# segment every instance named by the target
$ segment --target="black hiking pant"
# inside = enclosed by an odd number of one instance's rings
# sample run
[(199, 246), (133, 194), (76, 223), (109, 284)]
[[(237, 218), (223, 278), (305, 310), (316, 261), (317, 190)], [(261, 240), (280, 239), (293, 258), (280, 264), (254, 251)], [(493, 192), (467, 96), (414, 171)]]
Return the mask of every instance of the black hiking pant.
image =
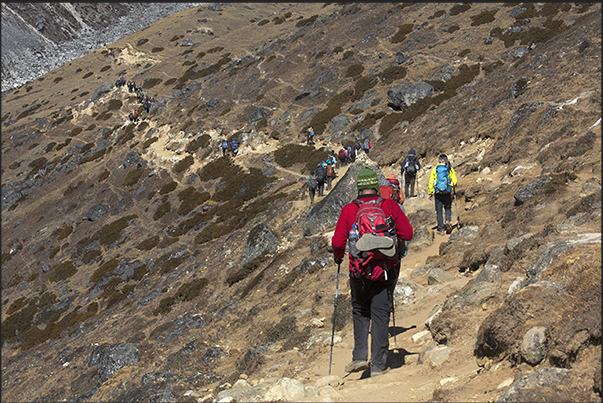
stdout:
[(434, 196), (435, 201), (435, 205), (437, 220), (437, 227), (438, 231), (445, 231), (444, 214), (446, 222), (450, 222), (452, 212), (451, 208), (452, 204), (452, 193), (436, 193)]
[(318, 180), (317, 188), (318, 192), (318, 196), (320, 197), (324, 196), (324, 189), (325, 183), (323, 178), (322, 182), (321, 180)]
[(371, 335), (370, 361), (377, 371), (386, 369), (387, 354), (389, 347), (389, 338), (388, 334), (390, 314), (392, 310), (393, 294), (396, 282), (396, 277), (387, 281), (375, 281), (360, 279), (350, 276), (350, 283), (354, 337), (354, 346), (352, 356), (352, 360), (368, 361), (369, 346), (368, 341), (369, 331)]
[[(416, 175), (409, 175), (405, 173), (404, 179), (405, 183), (405, 191), (404, 189), (405, 198), (414, 197), (415, 184), (416, 180)], [(409, 191), (410, 188), (410, 193)]]

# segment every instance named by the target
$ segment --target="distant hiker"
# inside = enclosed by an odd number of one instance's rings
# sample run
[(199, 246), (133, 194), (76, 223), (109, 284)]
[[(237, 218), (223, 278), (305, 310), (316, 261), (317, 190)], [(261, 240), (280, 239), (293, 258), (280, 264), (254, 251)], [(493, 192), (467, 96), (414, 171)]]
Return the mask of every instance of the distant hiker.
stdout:
[(317, 176), (318, 186), (317, 188), (318, 192), (318, 196), (322, 197), (324, 194), (324, 187), (326, 179), (326, 164), (323, 160), (323, 162), (319, 163), (315, 170), (316, 176)]
[[(385, 373), (389, 344), (388, 334), (390, 315), (393, 308), (393, 293), (399, 273), (399, 260), (395, 254), (391, 254), (388, 250), (405, 240), (410, 240), (413, 235), (413, 229), (408, 219), (397, 204), (392, 199), (382, 199), (379, 195), (379, 182), (377, 174), (368, 167), (364, 167), (357, 176), (358, 198), (342, 207), (331, 242), (334, 259), (338, 266), (342, 263), (346, 248), (346, 243), (350, 240), (349, 255), (349, 283), (352, 308), (354, 339), (354, 347), (352, 353), (352, 360), (345, 368), (345, 372), (358, 372), (370, 369), (371, 378)], [(373, 211), (378, 210), (388, 217), (391, 225), (386, 232), (395, 238), (386, 238), (385, 234), (369, 236), (364, 235), (357, 241), (349, 237), (354, 225), (358, 225), (356, 216), (362, 216), (361, 210), (372, 206)], [(373, 258), (363, 264), (363, 256), (370, 253)], [(368, 341), (369, 331), (371, 336), (370, 357), (369, 361), (369, 345)]]
[(348, 157), (347, 154), (346, 149), (342, 147), (339, 151), (338, 154), (339, 161), (340, 163), (340, 167), (344, 167), (346, 165)]
[(235, 157), (238, 151), (239, 143), (236, 139), (231, 141), (231, 148), (232, 156)]
[(128, 90), (129, 93), (133, 92), (134, 84), (134, 83), (129, 80), (128, 80), (127, 84)]
[[(452, 231), (451, 219), (452, 209), (452, 195), (457, 183), (457, 178), (454, 170), (450, 164), (446, 154), (441, 154), (438, 160), (438, 164), (432, 169), (429, 180), (428, 191), (430, 201), (435, 193), (435, 206), (437, 218), (437, 235), (443, 235)], [(445, 224), (443, 217), (442, 208), (445, 212)]]
[(349, 163), (351, 163), (355, 162), (356, 156), (356, 150), (354, 149), (350, 146), (348, 146), (347, 149), (347, 155)]
[(314, 139), (315, 134), (313, 129), (311, 126), (309, 129), (308, 127), (307, 138), (307, 145), (313, 145), (315, 144)]
[[(392, 190), (391, 193), (391, 198), (398, 203), (403, 212), (406, 213), (403, 205), (404, 201), (404, 195), (401, 191), (399, 182), (395, 174), (389, 174), (386, 178), (391, 185)], [(400, 259), (406, 256), (408, 251), (408, 242), (410, 242), (406, 240), (400, 244), (399, 253), (398, 255)]]
[(128, 115), (129, 119), (134, 122), (137, 122), (139, 119), (138, 115), (138, 111), (136, 110), (134, 111)]
[(406, 198), (415, 197), (414, 193), (417, 174), (421, 167), (415, 151), (414, 149), (411, 149), (408, 155), (402, 163), (401, 168), (401, 174), (404, 178), (405, 187), (404, 192)]
[(309, 194), (311, 204), (313, 204), (314, 203), (315, 193), (318, 186), (318, 183), (316, 175), (314, 169), (307, 178), (307, 183)]
[(226, 139), (222, 139), (221, 143), (221, 147), (223, 152), (223, 156), (225, 156), (228, 149), (228, 141)]
[(149, 113), (151, 105), (151, 103), (147, 100), (146, 100), (143, 105), (144, 111), (147, 113)]
[(354, 149), (355, 147), (356, 159), (359, 156), (363, 148), (363, 146), (362, 141), (361, 143), (359, 139), (355, 144)]
[(368, 155), (369, 152), (372, 147), (372, 145), (369, 139), (365, 139), (363, 145), (362, 145), (364, 152)]
[(326, 174), (326, 188), (328, 192), (329, 190), (330, 192), (333, 179), (336, 177), (335, 164), (330, 158), (327, 162), (325, 176)]

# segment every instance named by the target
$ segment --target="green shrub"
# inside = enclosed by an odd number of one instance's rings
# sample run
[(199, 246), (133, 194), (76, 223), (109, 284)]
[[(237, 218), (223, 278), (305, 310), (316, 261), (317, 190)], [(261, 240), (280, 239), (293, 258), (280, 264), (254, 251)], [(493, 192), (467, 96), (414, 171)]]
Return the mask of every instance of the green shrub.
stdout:
[(176, 254), (176, 255), (172, 252), (168, 252), (158, 258), (154, 265), (160, 269), (160, 274), (167, 274), (174, 270), (182, 263), (190, 257), (188, 254)]
[(379, 76), (385, 84), (389, 84), (397, 80), (402, 79), (406, 76), (407, 71), (405, 67), (399, 66), (390, 66), (380, 73)]
[(303, 19), (297, 22), (295, 26), (296, 28), (300, 28), (306, 26), (312, 25), (316, 20), (318, 17), (318, 15), (315, 15), (311, 17), (306, 19)]
[(135, 185), (137, 183), (143, 172), (144, 171), (140, 168), (135, 168), (137, 169), (130, 170), (122, 183), (122, 186), (127, 186), (127, 187)]
[(147, 251), (153, 249), (158, 244), (160, 239), (159, 236), (155, 235), (150, 237), (139, 243), (136, 247), (137, 249)]
[(150, 145), (159, 140), (159, 138), (155, 136), (147, 140), (143, 143), (142, 148), (145, 149), (149, 147)]
[(111, 69), (111, 66), (109, 65), (105, 65), (107, 66), (103, 66), (100, 70), (100, 72), (104, 72)]
[(345, 77), (357, 77), (361, 75), (364, 70), (364, 67), (360, 64), (353, 64), (348, 67), (345, 74)]
[(211, 141), (211, 137), (207, 134), (202, 134), (204, 135), (198, 136), (196, 137), (187, 144), (185, 151), (190, 153), (194, 153), (195, 152), (200, 148), (204, 149), (208, 147), (209, 146)]
[(150, 78), (152, 79), (148, 79), (143, 82), (143, 88), (146, 90), (150, 89), (159, 84), (163, 81), (161, 78)]
[(450, 15), (453, 16), (458, 15), (469, 10), (472, 6), (468, 3), (464, 3), (460, 4), (456, 4), (452, 7), (450, 11)]
[(205, 165), (201, 170), (199, 176), (202, 181), (206, 181), (219, 178), (229, 178), (238, 175), (241, 170), (237, 165), (233, 164), (231, 158), (227, 155), (228, 156), (223, 156)]
[(465, 49), (460, 52), (459, 51), (458, 57), (462, 58), (463, 57), (469, 54), (470, 52), (471, 54), (471, 50), (469, 49)]
[(153, 217), (154, 220), (158, 220), (166, 214), (171, 211), (171, 207), (169, 201), (165, 201), (165, 202), (158, 206)]
[(190, 187), (179, 193), (178, 197), (180, 198), (181, 204), (177, 210), (177, 214), (181, 215), (185, 215), (189, 213), (196, 207), (202, 204), (206, 201), (210, 199), (210, 195), (207, 191), (202, 193), (197, 191), (194, 187)]
[(129, 221), (139, 217), (136, 215), (128, 215), (103, 226), (95, 235), (95, 238), (98, 238), (100, 244), (104, 246), (108, 246), (112, 244), (118, 240), (121, 234), (121, 231), (129, 226)]
[(350, 50), (345, 52), (344, 53), (342, 56), (342, 61), (345, 60), (346, 60), (354, 55), (354, 52)]
[(115, 258), (103, 263), (99, 268), (95, 270), (90, 278), (90, 282), (94, 283), (93, 287), (101, 281), (107, 276), (111, 274), (118, 264), (118, 258)]
[(195, 236), (194, 243), (197, 244), (201, 244), (206, 243), (212, 240), (217, 239), (222, 236), (231, 233), (232, 228), (225, 224), (219, 225), (221, 224), (214, 223), (205, 227), (200, 233)]
[(164, 185), (160, 188), (159, 193), (161, 195), (167, 194), (171, 192), (177, 188), (178, 184), (177, 182), (173, 181)]
[(187, 155), (186, 157), (175, 164), (174, 168), (174, 172), (178, 173), (182, 172), (186, 170), (194, 163), (194, 159), (192, 155)]
[(414, 25), (412, 24), (403, 24), (398, 30), (397, 32), (390, 40), (391, 43), (394, 44), (403, 42), (406, 38), (407, 35), (413, 31)]
[(84, 79), (85, 79), (93, 75), (94, 73), (92, 72), (90, 72), (86, 74), (81, 78)]
[(151, 53), (157, 53), (162, 51), (165, 49), (162, 47), (153, 47), (151, 51)]
[(489, 23), (495, 20), (494, 14), (495, 15), (496, 14), (498, 10), (494, 9), (496, 10), (488, 10), (484, 11), (477, 15), (471, 16), (471, 20), (472, 20), (471, 26), (477, 26)]
[(64, 227), (57, 230), (53, 232), (53, 236), (56, 236), (57, 240), (62, 240), (66, 238), (71, 234), (73, 230), (73, 226), (72, 225), (68, 225)]
[(64, 280), (74, 275), (78, 271), (72, 261), (68, 260), (60, 263), (54, 266), (49, 278), (49, 282), (56, 282)]

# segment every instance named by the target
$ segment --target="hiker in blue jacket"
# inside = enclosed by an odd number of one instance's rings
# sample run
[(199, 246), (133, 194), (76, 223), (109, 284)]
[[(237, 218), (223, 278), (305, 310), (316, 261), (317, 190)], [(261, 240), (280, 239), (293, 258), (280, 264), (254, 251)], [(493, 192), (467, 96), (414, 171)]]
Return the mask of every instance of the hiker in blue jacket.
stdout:
[(232, 156), (234, 157), (236, 156), (239, 145), (238, 141), (236, 139), (231, 141), (231, 146)]
[(221, 145), (223, 153), (223, 156), (225, 156), (228, 149), (228, 141), (226, 139), (222, 139)]

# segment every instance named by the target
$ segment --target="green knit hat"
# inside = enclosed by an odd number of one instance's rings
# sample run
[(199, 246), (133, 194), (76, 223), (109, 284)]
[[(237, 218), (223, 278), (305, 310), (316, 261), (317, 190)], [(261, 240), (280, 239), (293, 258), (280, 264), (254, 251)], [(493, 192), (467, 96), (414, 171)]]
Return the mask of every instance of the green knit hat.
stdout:
[(376, 189), (379, 193), (379, 182), (377, 174), (369, 167), (365, 166), (359, 173), (357, 179), (357, 187), (359, 191), (366, 189)]

